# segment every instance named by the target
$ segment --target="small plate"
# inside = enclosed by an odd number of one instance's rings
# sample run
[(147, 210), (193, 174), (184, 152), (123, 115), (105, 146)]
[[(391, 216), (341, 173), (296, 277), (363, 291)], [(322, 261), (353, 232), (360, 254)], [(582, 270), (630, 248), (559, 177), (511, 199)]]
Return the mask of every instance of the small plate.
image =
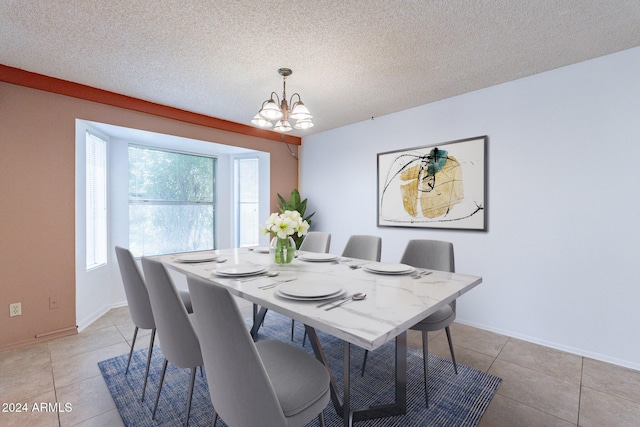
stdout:
[(232, 264), (224, 266), (218, 267), (218, 269), (214, 271), (214, 274), (225, 277), (232, 277), (254, 275), (262, 273), (267, 270), (266, 266), (258, 264), (246, 263), (241, 263), (239, 264)]
[(337, 255), (328, 253), (305, 252), (299, 255), (298, 259), (305, 261), (314, 262), (325, 262), (334, 261), (339, 258)]
[(338, 297), (345, 294), (347, 292), (342, 289), (334, 294), (316, 297), (300, 297), (284, 294), (280, 289), (276, 289), (275, 294), (283, 298), (300, 301), (317, 301), (334, 298), (334, 297)]
[(405, 264), (397, 263), (372, 263), (368, 264), (365, 264), (362, 268), (367, 271), (374, 273), (381, 274), (406, 274), (413, 273), (416, 269), (413, 267)]
[(311, 298), (324, 297), (335, 294), (343, 290), (341, 284), (324, 281), (306, 281), (302, 282), (296, 281), (286, 283), (282, 283), (278, 288), (279, 292), (289, 296), (301, 298)]
[(192, 254), (184, 254), (176, 257), (175, 260), (182, 263), (192, 263), (207, 262), (217, 260), (218, 256), (214, 254), (200, 253), (194, 253)]

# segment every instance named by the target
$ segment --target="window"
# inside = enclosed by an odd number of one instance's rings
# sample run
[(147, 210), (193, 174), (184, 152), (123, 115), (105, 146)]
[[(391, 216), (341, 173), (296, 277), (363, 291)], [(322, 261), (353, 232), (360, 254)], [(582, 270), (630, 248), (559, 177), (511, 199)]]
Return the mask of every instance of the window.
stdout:
[(129, 169), (129, 248), (137, 256), (211, 249), (215, 248), (215, 192), (216, 158), (170, 151), (134, 145), (128, 146)]
[(234, 183), (236, 206), (236, 245), (240, 247), (253, 246), (258, 245), (259, 241), (259, 158), (238, 158), (234, 160)]
[(87, 131), (85, 135), (86, 155), (85, 154), (86, 168), (86, 263), (87, 270), (95, 268), (106, 264), (107, 258), (107, 153), (107, 140)]

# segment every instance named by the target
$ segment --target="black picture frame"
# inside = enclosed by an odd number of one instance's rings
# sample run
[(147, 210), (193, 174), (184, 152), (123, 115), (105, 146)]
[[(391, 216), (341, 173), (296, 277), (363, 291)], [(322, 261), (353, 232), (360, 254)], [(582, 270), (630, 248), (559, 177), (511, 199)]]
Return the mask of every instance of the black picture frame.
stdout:
[(381, 227), (398, 227), (431, 228), (486, 231), (487, 227), (487, 151), (488, 139), (486, 135), (435, 144), (380, 153), (377, 156), (378, 189), (377, 194), (377, 225)]

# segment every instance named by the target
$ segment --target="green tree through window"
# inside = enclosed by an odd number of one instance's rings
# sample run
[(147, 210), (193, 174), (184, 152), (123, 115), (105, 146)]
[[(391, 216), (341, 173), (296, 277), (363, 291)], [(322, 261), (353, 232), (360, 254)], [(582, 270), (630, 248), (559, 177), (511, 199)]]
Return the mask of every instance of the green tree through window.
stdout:
[(215, 191), (216, 159), (212, 157), (175, 152), (133, 145), (128, 147), (129, 159), (129, 246), (136, 256), (177, 252), (214, 249), (215, 211)]

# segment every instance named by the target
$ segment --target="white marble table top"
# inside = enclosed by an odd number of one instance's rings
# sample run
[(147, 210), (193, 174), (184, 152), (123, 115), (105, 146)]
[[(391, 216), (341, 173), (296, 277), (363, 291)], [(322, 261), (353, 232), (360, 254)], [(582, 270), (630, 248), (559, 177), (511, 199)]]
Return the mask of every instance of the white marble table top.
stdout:
[[(170, 267), (188, 275), (194, 275), (227, 287), (232, 294), (279, 313), (363, 348), (373, 350), (405, 331), (446, 304), (456, 299), (482, 282), (482, 277), (438, 271), (417, 279), (409, 275), (385, 275), (371, 273), (362, 268), (352, 269), (349, 265), (364, 265), (370, 261), (338, 258), (338, 262), (307, 262), (297, 259), (287, 265), (278, 265), (272, 262), (269, 254), (257, 253), (245, 248), (218, 250), (212, 251), (228, 260), (223, 263), (210, 262), (196, 263), (183, 263), (176, 260), (177, 254), (154, 257)], [(338, 308), (327, 311), (318, 305), (325, 301), (301, 301), (284, 298), (278, 295), (278, 286), (268, 289), (259, 288), (272, 283), (292, 279), (289, 283), (339, 283), (349, 296), (360, 291), (368, 294), (365, 300), (351, 301)], [(247, 262), (265, 265), (269, 271), (278, 271), (280, 275), (273, 277), (260, 276), (251, 280), (220, 277), (214, 274), (215, 269), (230, 264)]]

